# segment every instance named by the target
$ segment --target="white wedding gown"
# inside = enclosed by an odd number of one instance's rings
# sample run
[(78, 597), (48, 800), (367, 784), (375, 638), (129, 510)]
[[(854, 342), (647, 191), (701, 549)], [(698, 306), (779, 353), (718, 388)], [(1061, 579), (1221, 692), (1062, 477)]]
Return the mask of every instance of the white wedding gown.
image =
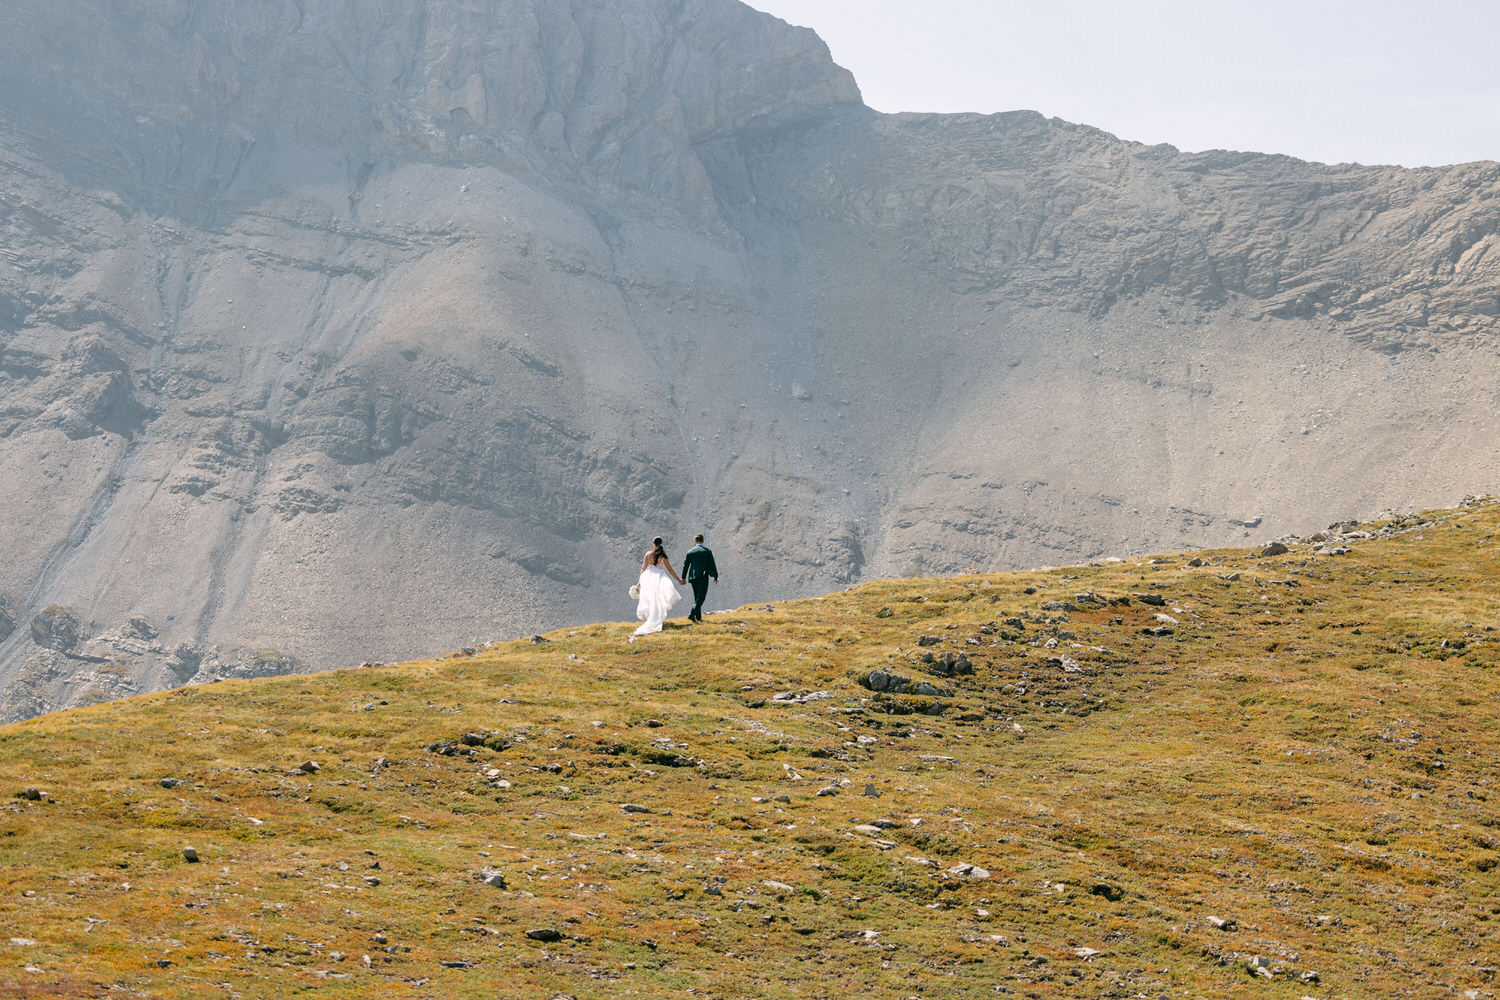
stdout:
[(642, 572), (639, 579), (639, 591), (637, 618), (643, 622), (633, 633), (631, 638), (662, 631), (664, 621), (671, 609), (681, 600), (682, 596), (667, 572), (661, 566), (651, 566)]

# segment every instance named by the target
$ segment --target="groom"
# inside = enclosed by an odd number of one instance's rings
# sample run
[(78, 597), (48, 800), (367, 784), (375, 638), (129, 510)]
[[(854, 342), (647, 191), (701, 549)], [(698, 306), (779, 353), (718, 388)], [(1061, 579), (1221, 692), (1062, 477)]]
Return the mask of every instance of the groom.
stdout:
[(683, 562), (683, 575), (692, 588), (695, 602), (688, 616), (689, 620), (702, 623), (702, 606), (708, 592), (710, 578), (717, 584), (718, 573), (712, 552), (704, 543), (704, 537), (701, 533), (694, 536), (695, 546), (685, 554)]

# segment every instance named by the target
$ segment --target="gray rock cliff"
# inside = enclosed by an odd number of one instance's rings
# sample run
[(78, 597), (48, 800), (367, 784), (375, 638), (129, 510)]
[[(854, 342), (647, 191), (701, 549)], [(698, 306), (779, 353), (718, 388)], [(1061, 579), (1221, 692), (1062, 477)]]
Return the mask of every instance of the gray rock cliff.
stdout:
[(0, 473), (0, 714), (10, 717), (182, 683), (414, 656), (571, 623), (631, 616), (626, 590), (650, 537), (708, 532), (726, 576), (710, 607), (819, 592), (872, 576), (1003, 568), (1256, 538), (1492, 488), (1499, 470), (1500, 165), (1485, 163), (1417, 171), (1144, 146), (1028, 112), (988, 116), (875, 115), (817, 37), (729, 0), (496, 0), (308, 0), (225, 5), (182, 0), (17, 0), (0, 10)]

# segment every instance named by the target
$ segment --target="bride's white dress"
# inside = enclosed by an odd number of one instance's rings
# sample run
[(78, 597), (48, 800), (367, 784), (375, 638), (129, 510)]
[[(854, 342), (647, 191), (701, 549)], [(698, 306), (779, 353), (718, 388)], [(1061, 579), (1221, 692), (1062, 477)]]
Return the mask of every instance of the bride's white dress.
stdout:
[(661, 566), (651, 566), (642, 572), (639, 579), (639, 591), (637, 618), (643, 622), (632, 635), (637, 636), (662, 631), (664, 621), (670, 611), (681, 599), (682, 595), (667, 572)]

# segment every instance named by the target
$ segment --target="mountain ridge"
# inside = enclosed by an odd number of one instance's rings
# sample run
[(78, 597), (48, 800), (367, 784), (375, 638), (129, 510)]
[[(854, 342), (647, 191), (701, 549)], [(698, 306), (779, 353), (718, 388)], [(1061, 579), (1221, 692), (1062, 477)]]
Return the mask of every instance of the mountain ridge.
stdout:
[[(0, 569), (10, 627), (0, 643), (0, 708), (6, 718), (177, 683), (390, 658), (618, 615), (646, 539), (705, 531), (732, 571), (716, 599), (731, 605), (897, 574), (1054, 564), (1178, 545), (1242, 542), (1254, 518), (1265, 537), (1310, 531), (1328, 519), (1446, 502), (1489, 489), (1500, 472), (1495, 317), (1500, 311), (1493, 163), (1419, 171), (1317, 165), (1244, 153), (1181, 154), (1036, 115), (876, 115), (813, 34), (728, 2), (644, 0), (605, 9), (514, 1), (483, 7), (346, 0), (269, 4), (252, 14), (164, 0), (111, 6), (70, 0), (12, 5), (0, 23), (0, 390), (0, 505), (13, 554)], [(63, 630), (30, 628), (51, 607), (79, 623)]]

